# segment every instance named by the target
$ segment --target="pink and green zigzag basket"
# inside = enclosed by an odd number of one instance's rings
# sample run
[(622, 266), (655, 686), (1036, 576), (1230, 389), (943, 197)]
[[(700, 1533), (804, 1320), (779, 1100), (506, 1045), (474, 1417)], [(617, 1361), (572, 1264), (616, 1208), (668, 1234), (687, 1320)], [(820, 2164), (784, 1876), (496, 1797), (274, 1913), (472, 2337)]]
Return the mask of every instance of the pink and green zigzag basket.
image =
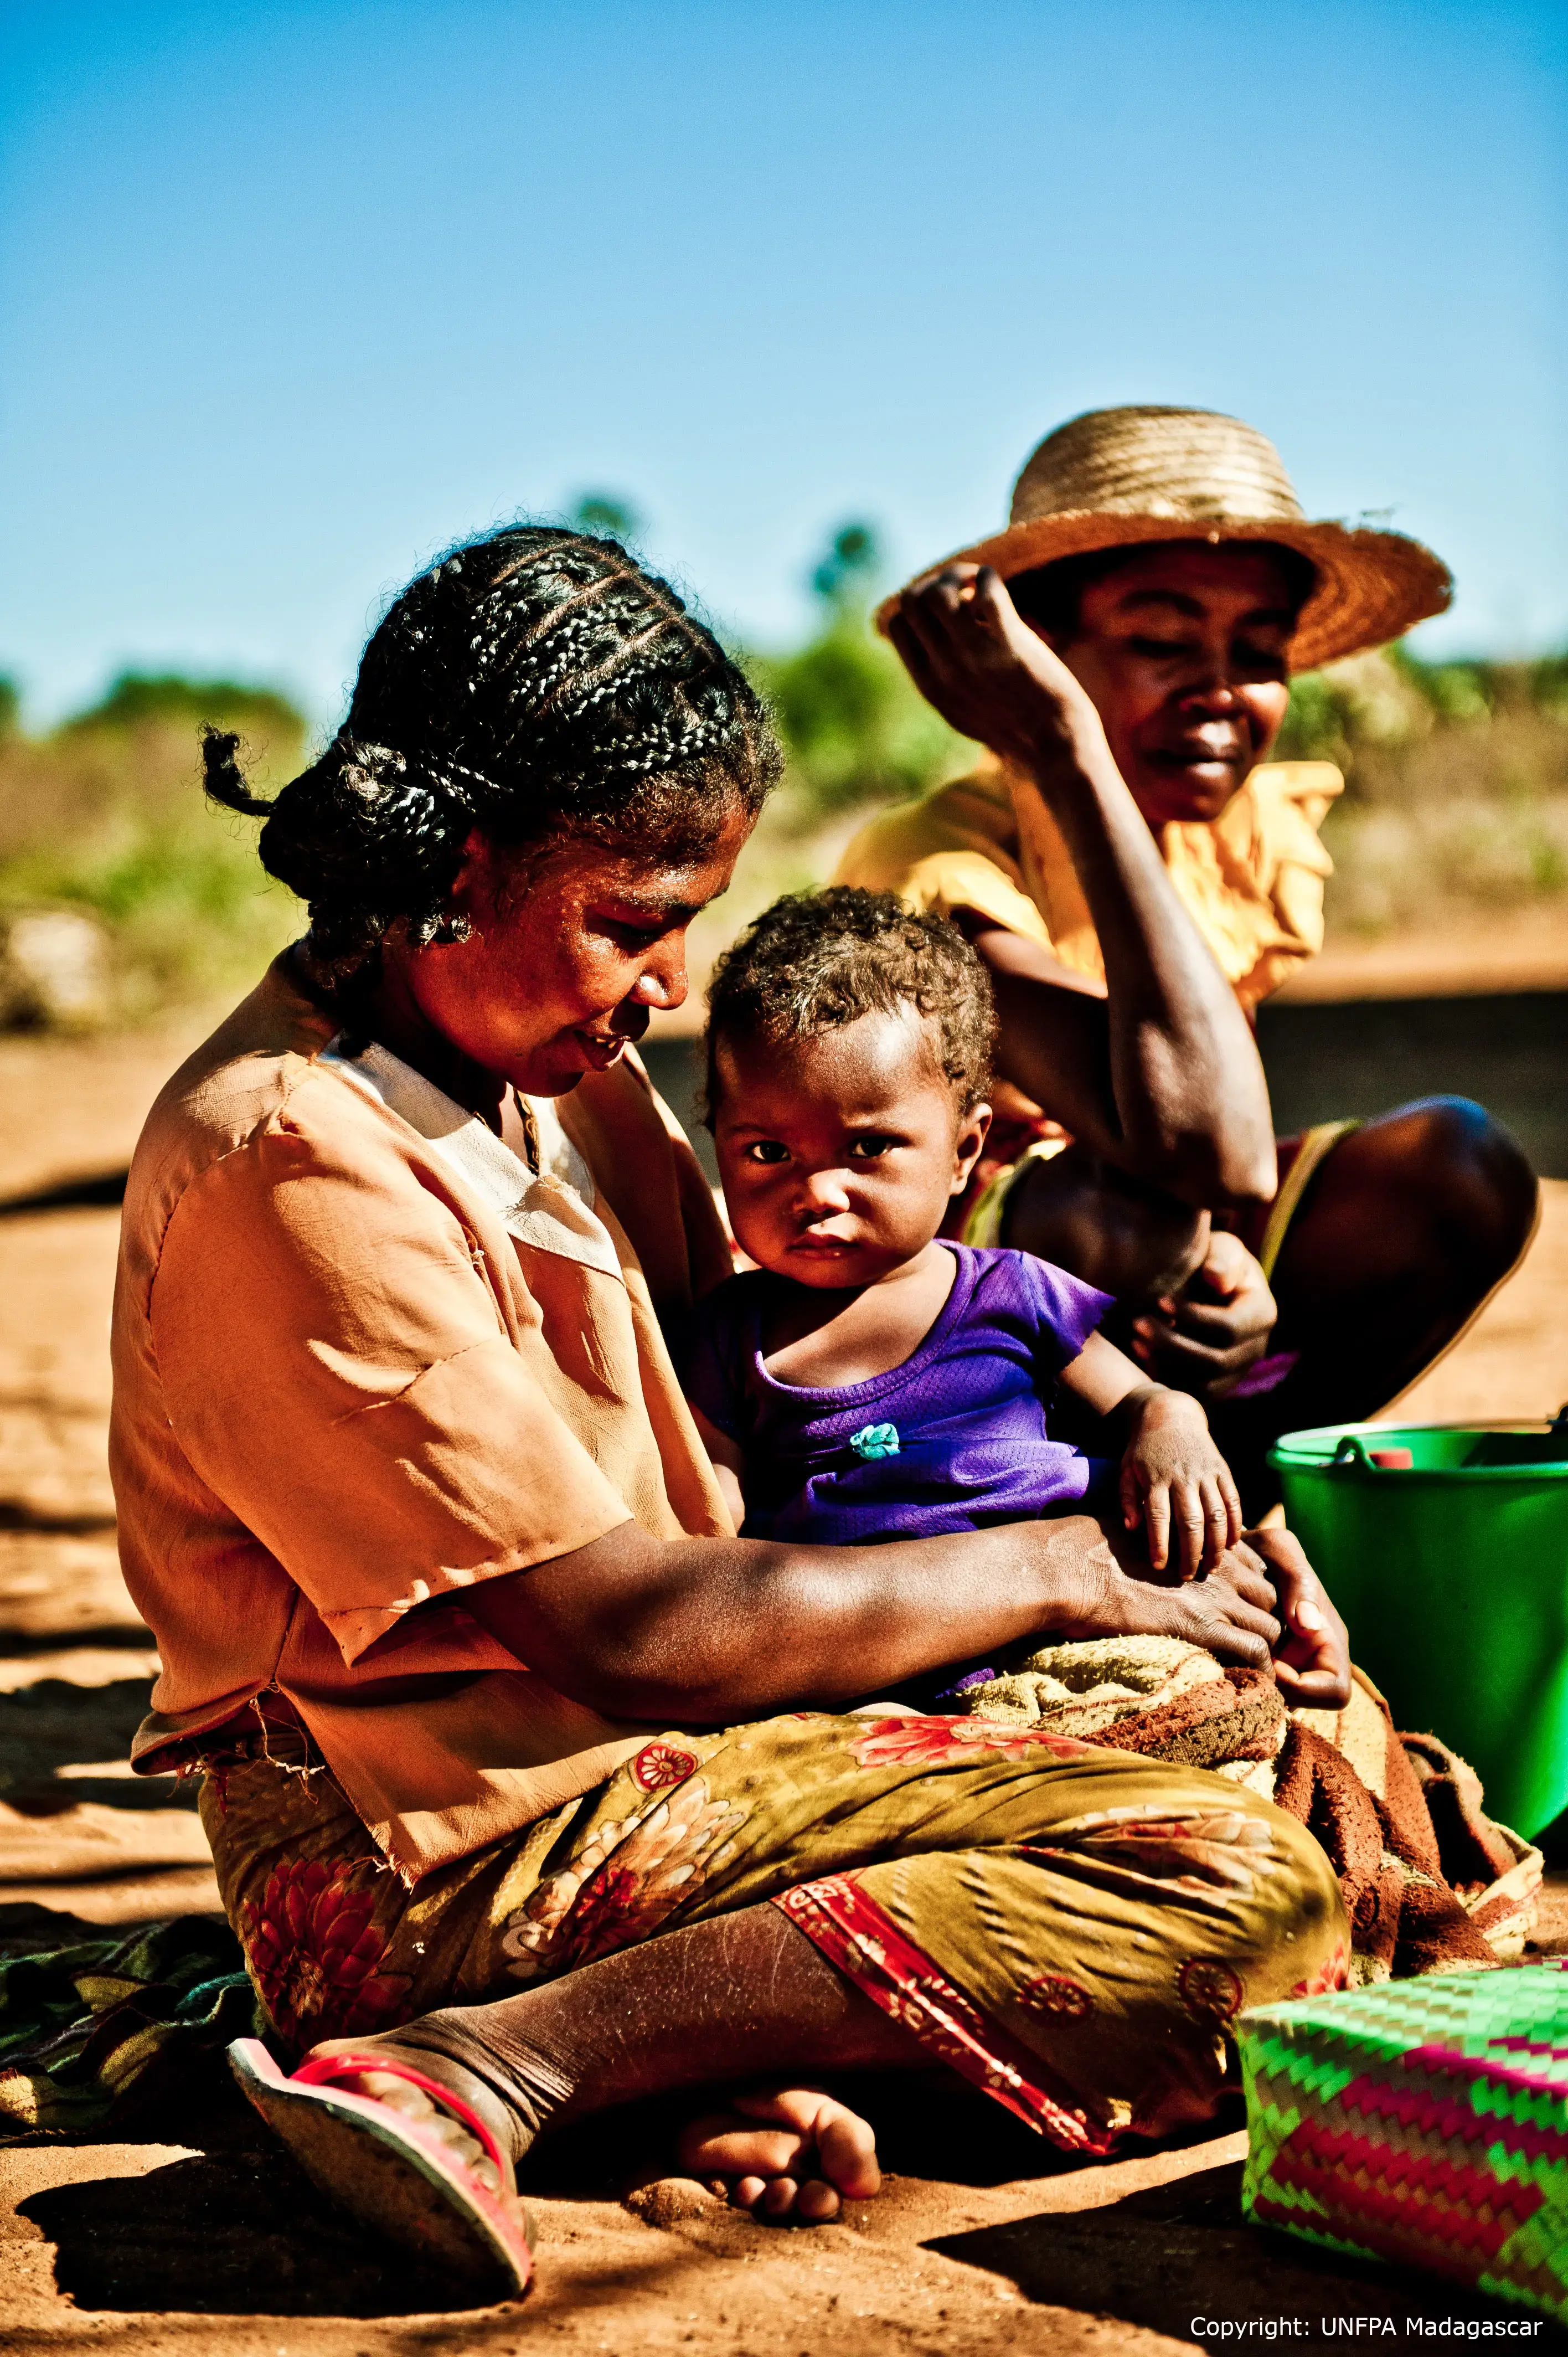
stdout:
[(1251, 2136), (1242, 2205), (1250, 2218), (1343, 2253), (1425, 2269), (1568, 2320), (1568, 1964), (1444, 1975), (1292, 2001), (1248, 2012), (1238, 2023)]

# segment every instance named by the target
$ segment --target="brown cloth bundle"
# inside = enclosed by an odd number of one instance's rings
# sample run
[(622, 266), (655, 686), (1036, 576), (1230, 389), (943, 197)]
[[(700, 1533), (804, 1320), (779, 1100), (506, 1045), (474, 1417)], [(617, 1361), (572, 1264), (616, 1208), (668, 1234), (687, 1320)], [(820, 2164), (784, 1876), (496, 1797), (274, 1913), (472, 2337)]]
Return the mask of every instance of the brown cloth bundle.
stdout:
[(973, 1715), (1015, 1726), (1036, 1726), (1114, 1749), (1213, 1770), (1265, 1795), (1310, 1829), (1339, 1875), (1353, 1938), (1352, 1980), (1359, 1983), (1495, 1965), (1519, 1957), (1534, 1919), (1534, 1896), (1541, 1878), (1541, 1853), (1485, 1814), (1480, 1782), (1469, 1766), (1433, 1736), (1395, 1732), (1385, 1699), (1359, 1671), (1344, 1711), (1287, 1710), (1269, 1669), (1221, 1669), (1211, 1655), (1177, 1639), (1129, 1637), (1057, 1645), (1033, 1653), (1009, 1673), (965, 1691), (962, 1705)]

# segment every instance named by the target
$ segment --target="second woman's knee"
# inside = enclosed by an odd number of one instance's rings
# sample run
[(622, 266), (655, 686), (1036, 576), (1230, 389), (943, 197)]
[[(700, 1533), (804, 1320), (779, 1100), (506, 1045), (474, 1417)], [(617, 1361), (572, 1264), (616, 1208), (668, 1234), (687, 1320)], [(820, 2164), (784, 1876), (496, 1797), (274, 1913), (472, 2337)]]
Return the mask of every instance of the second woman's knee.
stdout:
[(1434, 1243), (1452, 1257), (1468, 1262), (1493, 1283), (1513, 1266), (1530, 1238), (1538, 1213), (1540, 1183), (1521, 1146), (1503, 1125), (1473, 1100), (1440, 1095), (1412, 1103), (1366, 1125), (1356, 1143), (1375, 1157), (1379, 1173), (1430, 1226)]

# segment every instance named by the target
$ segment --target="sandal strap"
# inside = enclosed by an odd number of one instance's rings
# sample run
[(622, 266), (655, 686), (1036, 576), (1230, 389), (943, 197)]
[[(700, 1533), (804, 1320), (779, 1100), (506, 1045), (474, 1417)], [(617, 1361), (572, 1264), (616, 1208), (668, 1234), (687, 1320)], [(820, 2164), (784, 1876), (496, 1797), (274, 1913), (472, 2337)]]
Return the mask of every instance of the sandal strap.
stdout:
[(427, 2094), (457, 2119), (476, 2137), (505, 2186), (510, 2169), (492, 2131), (466, 2101), (432, 2077), (402, 2061), (368, 2051), (315, 2058), (306, 2062), (290, 2075), (295, 2084), (327, 2086), (340, 2079), (375, 2072), (398, 2078)]

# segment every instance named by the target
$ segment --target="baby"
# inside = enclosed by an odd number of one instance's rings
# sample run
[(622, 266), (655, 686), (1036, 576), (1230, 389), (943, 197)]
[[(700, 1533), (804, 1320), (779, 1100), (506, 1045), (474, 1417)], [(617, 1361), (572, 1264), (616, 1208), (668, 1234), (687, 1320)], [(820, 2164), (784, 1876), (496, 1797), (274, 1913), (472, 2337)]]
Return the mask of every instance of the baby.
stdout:
[[(845, 1544), (972, 1529), (1047, 1513), (1089, 1511), (1144, 1526), (1155, 1568), (1175, 1555), (1184, 1577), (1209, 1569), (1241, 1534), (1239, 1495), (1196, 1400), (1156, 1384), (1096, 1331), (1112, 1297), (1022, 1252), (950, 1243), (937, 1234), (951, 1197), (961, 1192), (985, 1137), (994, 1021), (989, 974), (961, 932), (944, 919), (911, 914), (891, 895), (837, 888), (780, 900), (730, 951), (714, 974), (707, 1033), (708, 1114), (735, 1237), (757, 1267), (723, 1284), (697, 1307), (685, 1361), (686, 1393), (734, 1512), (746, 1535)], [(1098, 1414), (1121, 1464), (1090, 1458), (1048, 1432), (1047, 1400), (1058, 1383)]]

